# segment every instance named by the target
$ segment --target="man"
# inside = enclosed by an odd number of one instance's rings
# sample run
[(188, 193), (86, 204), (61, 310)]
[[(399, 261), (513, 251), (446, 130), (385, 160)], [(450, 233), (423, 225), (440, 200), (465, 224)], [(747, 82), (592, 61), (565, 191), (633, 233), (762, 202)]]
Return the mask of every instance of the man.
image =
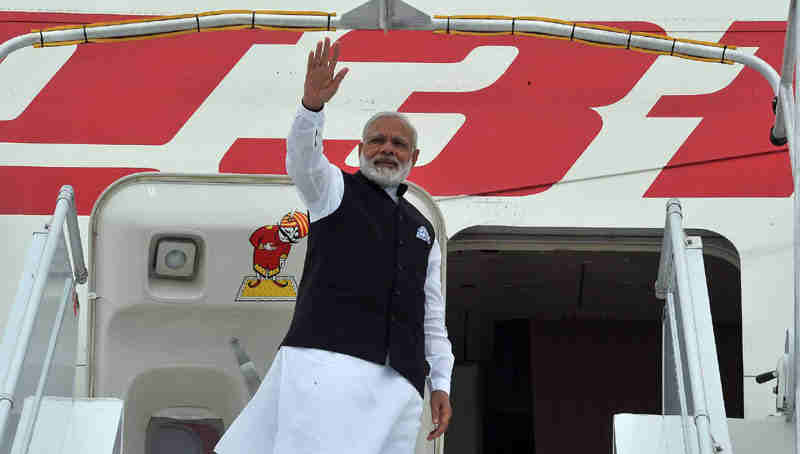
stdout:
[(431, 408), (435, 429), (428, 434), (428, 441), (444, 434), (451, 418), (449, 394), (453, 357), (444, 322), (440, 275), (441, 254), (432, 224), (402, 197), (407, 188), (403, 183), (418, 157), (416, 130), (403, 116), (395, 113), (380, 113), (367, 121), (359, 148), (361, 171), (348, 175), (329, 163), (322, 152), (323, 105), (335, 95), (348, 69), (334, 73), (340, 50), (327, 39), (309, 53), (303, 98), (287, 141), (286, 167), (311, 215), (305, 266), (292, 323), (262, 386), (216, 446), (218, 454), (249, 453), (281, 453), (413, 454), (420, 423), (427, 362), (430, 366)]

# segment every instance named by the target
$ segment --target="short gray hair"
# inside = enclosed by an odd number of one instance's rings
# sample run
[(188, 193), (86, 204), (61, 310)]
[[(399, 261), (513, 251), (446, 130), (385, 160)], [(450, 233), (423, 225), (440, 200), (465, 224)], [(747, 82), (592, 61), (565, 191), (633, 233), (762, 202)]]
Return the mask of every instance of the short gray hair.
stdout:
[(401, 120), (411, 132), (411, 153), (417, 149), (417, 140), (418, 136), (416, 128), (411, 123), (407, 116), (401, 113), (392, 111), (385, 111), (383, 112), (379, 112), (373, 115), (365, 124), (362, 133), (362, 141), (366, 141), (367, 132), (374, 122), (382, 118), (393, 118)]

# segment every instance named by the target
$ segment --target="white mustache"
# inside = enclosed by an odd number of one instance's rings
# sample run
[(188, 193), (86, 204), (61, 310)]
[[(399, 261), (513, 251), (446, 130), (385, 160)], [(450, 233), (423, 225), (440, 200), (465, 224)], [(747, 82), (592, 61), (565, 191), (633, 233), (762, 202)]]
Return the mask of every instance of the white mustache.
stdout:
[[(410, 170), (410, 161), (403, 165), (396, 156), (389, 154), (379, 154), (367, 160), (365, 155), (360, 154), (361, 166), (362, 172), (369, 178), (383, 186), (390, 186), (399, 184), (404, 180)], [(387, 164), (389, 163), (394, 164), (393, 169), (386, 166), (378, 166), (375, 164)]]
[(397, 165), (395, 166), (400, 166), (400, 162), (399, 161), (396, 157), (392, 156), (375, 156), (371, 161), (371, 163), (375, 164), (384, 163), (391, 163)]

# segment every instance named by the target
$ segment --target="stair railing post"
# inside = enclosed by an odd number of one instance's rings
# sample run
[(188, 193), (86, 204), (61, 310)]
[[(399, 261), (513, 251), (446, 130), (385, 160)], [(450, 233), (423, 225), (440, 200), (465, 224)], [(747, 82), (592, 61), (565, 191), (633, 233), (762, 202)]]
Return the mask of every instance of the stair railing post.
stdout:
[(17, 383), (22, 372), (22, 368), (31, 340), (33, 329), (48, 279), (48, 271), (51, 267), (63, 230), (64, 223), (73, 201), (72, 187), (64, 186), (60, 191), (54, 215), (52, 219), (39, 268), (27, 306), (20, 331), (19, 339), (15, 346), (14, 353), (5, 378), (1, 384), (0, 395), (5, 396), (0, 402), (0, 447), (5, 441), (6, 428), (12, 405), (12, 399), (16, 389)]
[(707, 408), (703, 375), (700, 363), (700, 349), (698, 343), (694, 311), (692, 303), (692, 291), (689, 283), (688, 268), (685, 247), (685, 237), (682, 225), (682, 216), (680, 203), (676, 200), (672, 200), (668, 203), (667, 214), (667, 221), (669, 225), (669, 238), (672, 248), (673, 270), (677, 287), (678, 304), (677, 309), (680, 313), (682, 329), (681, 333), (686, 351), (686, 363), (689, 376), (689, 392), (691, 397), (699, 449), (700, 454), (714, 454), (714, 448), (710, 428), (710, 419)]

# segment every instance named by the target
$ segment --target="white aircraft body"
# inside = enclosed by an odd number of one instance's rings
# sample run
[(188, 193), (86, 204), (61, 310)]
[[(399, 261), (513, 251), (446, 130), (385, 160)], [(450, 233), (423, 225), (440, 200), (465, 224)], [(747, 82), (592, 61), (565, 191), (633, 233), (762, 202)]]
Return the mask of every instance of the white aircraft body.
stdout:
[[(427, 191), (440, 211), (446, 240), (447, 323), (456, 358), (452, 395), (455, 414), (445, 452), (544, 452), (610, 449), (613, 413), (660, 413), (663, 303), (654, 294), (667, 200), (681, 199), (686, 230), (702, 238), (726, 416), (764, 422), (777, 413), (773, 384), (756, 384), (754, 376), (775, 369), (793, 316), (792, 181), (788, 148), (770, 143), (774, 93), (764, 77), (740, 64), (720, 64), (528, 36), (447, 35), (421, 31), (280, 31), (244, 29), (121, 42), (23, 48), (0, 62), (0, 234), (5, 243), (0, 285), (0, 320), (5, 321), (19, 283), (33, 233), (50, 220), (60, 186), (74, 186), (79, 224), (95, 287), (78, 286), (80, 305), (95, 304), (93, 354), (98, 358), (86, 387), (92, 396), (158, 401), (140, 412), (150, 418), (178, 418), (175, 408), (213, 406), (166, 400), (183, 386), (180, 373), (196, 373), (197, 393), (222, 393), (213, 385), (230, 381), (238, 387), (226, 409), (191, 416), (228, 425), (243, 403), (244, 385), (226, 339), (240, 337), (262, 376), (289, 321), (292, 296), (273, 282), (256, 283), (256, 230), (280, 224), (283, 215), (305, 210), (291, 187), (278, 178), (279, 191), (242, 177), (230, 177), (227, 190), (207, 177), (196, 177), (197, 191), (174, 176), (175, 191), (153, 180), (130, 178), (102, 196), (115, 181), (135, 173), (284, 175), (285, 140), (300, 100), (307, 53), (324, 35), (342, 44), (341, 66), (350, 69), (337, 95), (325, 108), (324, 146), (331, 162), (355, 172), (362, 124), (376, 111), (404, 111), (419, 129), (420, 158), (409, 179)], [(429, 14), (539, 16), (716, 43), (756, 55), (780, 71), (788, 2), (675, 1), (658, 3), (631, 1), (487, 2), (446, 0), (415, 6)], [(62, 2), (6, 0), (0, 10), (0, 42), (37, 29), (223, 9), (213, 1)], [(204, 237), (208, 228), (231, 247), (204, 251), (199, 287), (174, 291), (149, 281), (147, 268), (156, 248), (147, 238)], [(243, 2), (225, 8), (348, 12), (362, 0)], [(110, 290), (160, 302), (153, 311), (134, 302), (117, 312), (108, 309)], [(299, 282), (304, 246), (298, 246), (282, 261), (290, 290)], [(125, 427), (127, 452), (144, 452), (147, 419), (136, 429)], [(201, 372), (206, 356), (229, 359), (219, 382), (211, 369)], [(145, 380), (174, 382), (156, 398), (143, 396)], [(196, 326), (176, 308), (185, 296), (204, 321)], [(358, 282), (360, 264), (341, 259)], [(140, 225), (149, 237), (125, 233), (127, 226)], [(194, 345), (197, 351), (180, 358), (176, 350)], [(271, 304), (284, 312), (256, 314)]]

